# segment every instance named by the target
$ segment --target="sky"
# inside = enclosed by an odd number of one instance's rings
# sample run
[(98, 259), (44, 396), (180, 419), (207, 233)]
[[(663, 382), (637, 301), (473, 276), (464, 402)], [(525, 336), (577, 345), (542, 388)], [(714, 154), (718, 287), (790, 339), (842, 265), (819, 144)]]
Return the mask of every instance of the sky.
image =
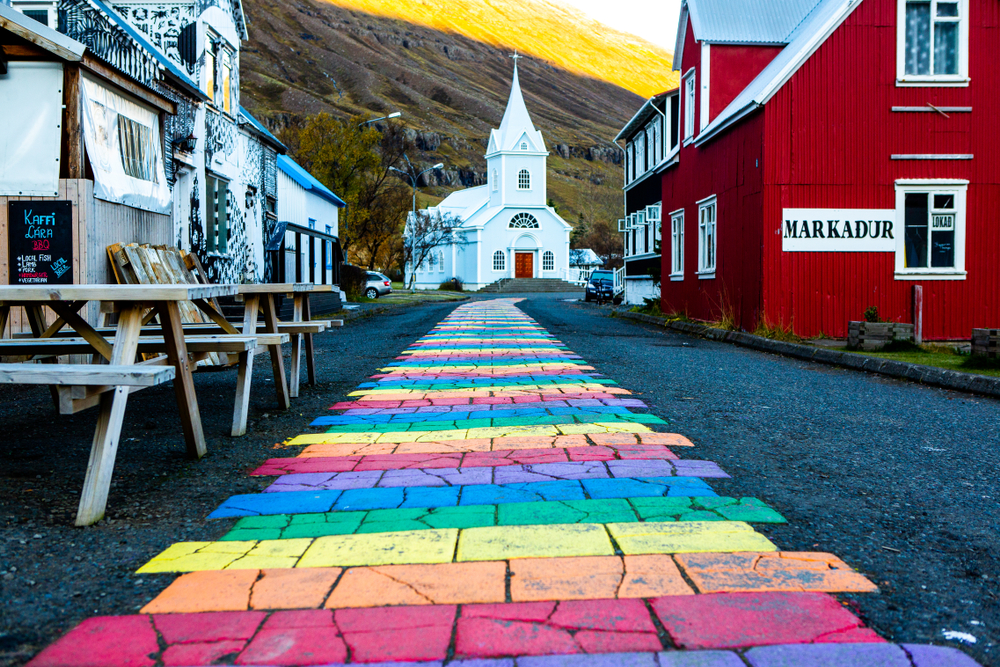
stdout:
[(556, 0), (563, 4), (572, 6), (582, 11), (591, 17), (613, 28), (639, 36), (670, 51), (674, 50), (680, 4), (680, 0)]

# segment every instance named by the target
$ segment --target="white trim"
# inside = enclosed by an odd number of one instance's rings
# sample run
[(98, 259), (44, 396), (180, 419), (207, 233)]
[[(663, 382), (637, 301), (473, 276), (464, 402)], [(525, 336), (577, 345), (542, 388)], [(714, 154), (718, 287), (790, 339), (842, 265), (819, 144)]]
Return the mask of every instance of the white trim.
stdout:
[[(698, 209), (697, 227), (698, 239), (698, 269), (696, 273), (700, 279), (714, 278), (719, 260), (717, 255), (718, 247), (717, 239), (718, 233), (718, 207), (716, 194), (696, 202)], [(706, 228), (703, 233), (702, 222), (703, 212), (709, 208), (713, 209), (711, 229)], [(706, 261), (706, 248), (703, 237), (710, 234), (711, 240), (711, 266)]]
[(975, 157), (971, 154), (894, 154), (890, 156), (892, 160), (971, 160)]
[(699, 280), (716, 279), (716, 272), (714, 271), (698, 272), (696, 274)]
[[(905, 73), (906, 19), (906, 8), (907, 0), (897, 0), (896, 87), (967, 87), (970, 81), (969, 74), (969, 33), (970, 17), (968, 0), (957, 0), (959, 14), (958, 23), (958, 73), (953, 75), (914, 75)], [(933, 23), (936, 16), (937, 0), (930, 0), (930, 18)], [(934, 34), (932, 29), (929, 45), (932, 57)]]
[[(682, 145), (686, 146), (694, 140), (695, 134), (695, 113), (697, 82), (696, 72), (694, 68), (690, 68), (685, 74), (682, 80), (682, 92), (683, 96), (681, 100), (683, 124), (682, 129)], [(689, 98), (689, 86), (691, 94)]]
[[(895, 182), (896, 218), (896, 228), (900, 230), (896, 237), (895, 266), (894, 276), (896, 280), (964, 280), (967, 275), (965, 268), (967, 205), (967, 193), (969, 181), (962, 179), (900, 179)], [(926, 192), (931, 196), (936, 193), (953, 194), (955, 198), (954, 251), (954, 266), (937, 268), (929, 267), (909, 268), (905, 267), (906, 248), (905, 195), (910, 192), (922, 193)], [(933, 201), (928, 203), (933, 207)]]
[(703, 41), (701, 49), (701, 62), (699, 67), (701, 92), (699, 103), (699, 132), (704, 130), (710, 120), (710, 49), (711, 45)]
[[(683, 280), (684, 274), (684, 245), (683, 241), (686, 229), (685, 214), (685, 209), (681, 208), (669, 213), (669, 219), (671, 223), (671, 242), (670, 246), (671, 250), (671, 270), (670, 277), (671, 281), (679, 281)], [(679, 218), (680, 224), (679, 233), (675, 233), (674, 224)], [(674, 265), (675, 255), (677, 259), (677, 266)], [(675, 249), (675, 242), (677, 246)]]
[(893, 106), (891, 110), (894, 112), (924, 112), (939, 113), (943, 112), (948, 113), (972, 113), (972, 106), (959, 107), (951, 106), (938, 106), (932, 107), (928, 104), (927, 106)]

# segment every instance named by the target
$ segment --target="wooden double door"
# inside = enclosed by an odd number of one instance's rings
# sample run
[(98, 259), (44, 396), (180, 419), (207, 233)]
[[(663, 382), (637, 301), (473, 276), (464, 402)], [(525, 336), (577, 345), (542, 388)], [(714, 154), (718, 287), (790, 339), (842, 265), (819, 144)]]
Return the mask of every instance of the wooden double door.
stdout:
[(515, 278), (534, 278), (533, 263), (533, 253), (529, 252), (515, 252)]

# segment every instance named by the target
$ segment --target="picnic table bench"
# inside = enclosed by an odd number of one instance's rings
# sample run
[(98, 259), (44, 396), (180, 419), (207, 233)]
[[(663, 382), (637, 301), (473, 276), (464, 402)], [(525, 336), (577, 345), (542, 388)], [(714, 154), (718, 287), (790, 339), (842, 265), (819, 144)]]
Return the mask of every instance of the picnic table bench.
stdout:
[[(238, 288), (233, 285), (106, 285), (26, 286), (0, 286), (0, 331), (5, 327), (12, 307), (24, 307), (35, 338), (3, 341), (8, 350), (17, 345), (26, 354), (51, 354), (54, 347), (64, 344), (79, 351), (82, 346), (72, 339), (47, 340), (66, 327), (73, 329), (88, 346), (106, 360), (109, 364), (0, 364), (0, 383), (48, 384), (59, 397), (58, 404), (72, 411), (99, 404), (100, 408), (76, 520), (77, 525), (90, 525), (103, 518), (129, 392), (173, 380), (188, 454), (197, 459), (206, 453), (206, 445), (191, 370), (191, 364), (179, 308), (180, 303), (237, 294)], [(100, 302), (119, 314), (113, 340), (109, 341), (77, 313), (92, 300)], [(144, 343), (140, 334), (148, 311), (158, 316), (161, 338)], [(166, 353), (166, 357), (143, 363), (135, 362), (141, 346), (148, 344)], [(256, 346), (257, 341), (243, 337), (244, 356)], [(56, 314), (56, 321), (48, 325), (43, 308), (50, 308)], [(230, 338), (225, 345), (237, 344)]]

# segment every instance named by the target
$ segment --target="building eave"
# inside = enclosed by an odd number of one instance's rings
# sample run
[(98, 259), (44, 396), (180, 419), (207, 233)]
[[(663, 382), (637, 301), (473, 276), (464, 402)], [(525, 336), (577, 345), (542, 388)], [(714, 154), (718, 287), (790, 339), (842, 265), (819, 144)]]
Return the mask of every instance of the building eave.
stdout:
[(7, 5), (0, 3), (0, 29), (4, 29), (58, 57), (66, 61), (75, 62), (80, 62), (86, 49), (85, 45), (62, 34), (37, 21), (28, 17)]

